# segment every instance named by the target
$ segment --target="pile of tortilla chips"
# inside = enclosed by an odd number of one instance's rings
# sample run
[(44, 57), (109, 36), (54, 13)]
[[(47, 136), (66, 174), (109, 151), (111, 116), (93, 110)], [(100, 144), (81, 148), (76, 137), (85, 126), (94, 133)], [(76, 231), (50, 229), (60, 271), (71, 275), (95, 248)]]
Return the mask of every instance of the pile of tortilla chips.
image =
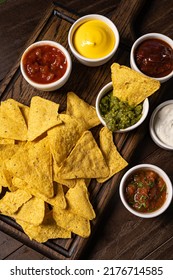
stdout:
[(96, 113), (95, 108), (86, 103), (75, 94), (71, 92), (67, 94), (67, 109), (65, 113), (58, 113), (60, 105), (35, 95), (31, 100), (30, 107), (24, 105), (12, 99), (1, 102), (0, 111), (0, 190), (1, 194), (0, 205), (0, 213), (13, 218), (23, 229), (29, 238), (42, 242), (55, 238), (70, 238), (72, 233), (74, 233), (82, 237), (88, 237), (90, 234), (90, 221), (96, 217), (95, 212), (90, 201), (90, 196), (88, 190), (88, 186), (91, 179), (94, 178), (99, 182), (104, 182), (125, 167), (127, 163), (118, 152), (113, 142), (112, 133), (105, 127), (100, 130), (100, 146), (98, 146), (90, 129), (100, 123)]

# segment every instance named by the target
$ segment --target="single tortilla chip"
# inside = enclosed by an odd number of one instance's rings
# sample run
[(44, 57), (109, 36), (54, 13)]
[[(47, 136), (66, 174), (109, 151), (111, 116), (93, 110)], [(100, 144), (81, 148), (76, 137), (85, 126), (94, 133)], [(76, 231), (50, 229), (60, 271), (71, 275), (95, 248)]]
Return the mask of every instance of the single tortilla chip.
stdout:
[(0, 137), (0, 145), (3, 144), (15, 144), (15, 140), (13, 139), (4, 138)]
[(23, 190), (17, 190), (13, 192), (6, 192), (4, 196), (0, 201), (0, 212), (4, 214), (9, 215), (13, 214), (18, 211), (19, 208), (30, 199), (32, 198), (32, 195), (27, 192)]
[(42, 224), (41, 224), (37, 226), (34, 225), (20, 220), (17, 220), (17, 223), (19, 223), (23, 229), (26, 234), (28, 235), (31, 240), (35, 240), (38, 242), (43, 243), (47, 241), (48, 239), (65, 238), (71, 238), (71, 232), (68, 230), (66, 230), (58, 226), (52, 216), (52, 212), (50, 212), (46, 214)]
[(27, 184), (27, 183), (19, 178), (14, 177), (12, 180), (13, 185), (22, 190), (22, 189), (26, 191), (32, 195), (43, 200), (49, 204), (53, 206), (59, 207), (63, 209), (65, 209), (67, 205), (63, 189), (62, 185), (55, 182), (53, 182), (54, 184), (54, 195), (52, 198), (48, 198), (44, 195), (39, 192), (38, 190), (33, 188), (34, 187)]
[(8, 100), (1, 102), (0, 111), (0, 137), (5, 138), (24, 141), (27, 139), (27, 126), (18, 102), (12, 99), (8, 99)]
[(75, 117), (85, 124), (85, 129), (87, 130), (100, 124), (100, 121), (97, 115), (95, 108), (87, 103), (76, 95), (75, 93), (71, 92), (70, 91), (67, 95), (67, 108), (66, 113), (71, 116)]
[(18, 145), (10, 144), (0, 144), (0, 185), (10, 188), (11, 186), (11, 176), (7, 170), (6, 171), (6, 166), (5, 162), (9, 160), (18, 150), (19, 149)]
[(75, 214), (68, 209), (68, 208), (63, 210), (59, 208), (53, 207), (53, 217), (57, 224), (59, 226), (80, 236), (84, 238), (89, 237), (89, 236), (91, 232), (90, 225), (90, 221), (82, 217)]
[(111, 74), (113, 85), (113, 95), (120, 99), (120, 100), (124, 102), (128, 102), (129, 105), (135, 106), (142, 102), (148, 97), (158, 90), (160, 87), (160, 82), (154, 79), (148, 77), (128, 67), (121, 65), (117, 63), (113, 63), (111, 67)]
[(43, 221), (45, 214), (45, 202), (41, 199), (34, 197), (32, 197), (32, 198), (21, 206), (21, 208), (14, 214), (10, 216), (19, 221), (20, 220), (25, 222), (30, 223), (34, 225), (40, 225)]
[(49, 100), (42, 98), (38, 96), (34, 96), (31, 101), (30, 108), (28, 123), (28, 141), (32, 141), (47, 131), (48, 129), (61, 123), (61, 121), (58, 117), (58, 113), (59, 105)]
[[(29, 111), (31, 109), (29, 107), (17, 101), (14, 102), (19, 106), (19, 107), (24, 118), (26, 125), (28, 126)], [(8, 99), (11, 100), (13, 102), (15, 101), (12, 99)]]
[(59, 169), (58, 174), (59, 177), (63, 179), (86, 178), (99, 178), (103, 176), (107, 177), (109, 174), (109, 169), (99, 148), (91, 132), (89, 131), (85, 131), (70, 154), (64, 161)]
[(125, 168), (128, 164), (125, 159), (121, 156), (117, 150), (116, 146), (114, 145), (112, 133), (107, 127), (103, 127), (100, 132), (100, 148), (102, 152), (106, 162), (109, 168), (109, 173), (108, 177), (104, 178), (99, 178), (96, 180), (100, 183), (102, 183), (104, 182), (120, 171)]
[(69, 207), (72, 212), (89, 220), (91, 220), (95, 218), (96, 217), (95, 212), (93, 208), (91, 203), (90, 203), (88, 190), (84, 181), (80, 180), (78, 180), (75, 187), (68, 190), (66, 194), (66, 197), (68, 204)]
[(59, 184), (65, 185), (66, 187), (71, 188), (75, 187), (76, 183), (77, 180), (81, 180), (79, 179), (63, 179), (58, 177), (58, 174), (59, 168), (55, 163), (53, 166), (53, 175), (54, 173), (53, 178), (53, 180)]
[(60, 119), (62, 120), (62, 124), (59, 125), (53, 128), (48, 131), (48, 137), (50, 145), (50, 148), (54, 159), (57, 165), (60, 165), (64, 159), (68, 156), (72, 149), (75, 145), (78, 140), (81, 136), (85, 129), (84, 125), (76, 119), (75, 118), (65, 114), (60, 114)]
[(20, 147), (20, 148), (10, 160), (6, 161), (6, 166), (8, 171), (15, 177), (19, 178), (24, 181), (30, 186), (37, 190), (42, 194), (49, 198), (54, 197), (52, 174), (52, 156), (50, 150), (49, 144), (47, 136), (38, 142), (28, 142), (23, 146)]

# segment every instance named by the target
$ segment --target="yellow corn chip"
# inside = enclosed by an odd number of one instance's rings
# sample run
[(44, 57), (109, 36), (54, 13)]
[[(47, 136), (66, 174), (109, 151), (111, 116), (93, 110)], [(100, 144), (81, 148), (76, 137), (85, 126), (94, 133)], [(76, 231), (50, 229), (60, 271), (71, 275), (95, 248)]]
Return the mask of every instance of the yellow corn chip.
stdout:
[(55, 182), (54, 183), (54, 195), (52, 198), (48, 198), (44, 195), (39, 192), (38, 191), (38, 190), (29, 185), (24, 181), (18, 178), (14, 177), (12, 180), (13, 185), (20, 189), (27, 191), (29, 193), (34, 196), (43, 200), (49, 204), (53, 206), (55, 206), (59, 207), (63, 209), (65, 209), (67, 204), (66, 205), (66, 201), (62, 185)]
[(70, 154), (67, 158), (62, 164), (57, 175), (61, 178), (63, 179), (86, 178), (99, 178), (103, 176), (104, 177), (108, 176), (109, 172), (109, 171), (108, 167), (100, 150), (91, 132), (89, 131), (85, 131)]
[(95, 108), (87, 103), (76, 95), (75, 93), (71, 92), (70, 91), (67, 95), (67, 109), (66, 113), (71, 116), (75, 117), (85, 124), (85, 129), (87, 130), (100, 124), (100, 121), (97, 115)]
[(90, 224), (89, 220), (86, 219), (73, 213), (68, 209), (62, 209), (54, 207), (53, 208), (53, 217), (57, 224), (59, 226), (80, 236), (85, 238), (89, 236), (90, 234)]
[(30, 223), (34, 225), (40, 225), (43, 221), (45, 214), (45, 202), (41, 199), (34, 197), (31, 198), (31, 199), (22, 205), (22, 206), (15, 214), (11, 215), (14, 219), (19, 221), (19, 220)]
[(111, 67), (111, 73), (113, 85), (113, 95), (120, 99), (121, 101), (128, 102), (129, 105), (135, 106), (143, 101), (148, 97), (151, 95), (160, 88), (160, 82), (135, 71), (128, 67), (121, 65), (117, 63), (113, 63)]
[(49, 100), (42, 98), (38, 96), (34, 96), (31, 101), (30, 108), (28, 124), (28, 141), (32, 141), (47, 131), (48, 129), (61, 123), (61, 121), (58, 117), (58, 114), (59, 104), (53, 102)]
[(25, 121), (25, 122), (28, 127), (28, 123), (29, 111), (29, 107), (15, 100), (10, 98), (9, 100), (8, 98), (8, 101), (13, 102), (15, 102), (20, 109)]
[(15, 144), (15, 140), (13, 139), (4, 138), (0, 137), (0, 144)]
[(98, 182), (101, 183), (105, 182), (107, 180), (127, 166), (128, 164), (125, 159), (121, 156), (117, 150), (116, 146), (114, 144), (113, 140), (112, 133), (107, 127), (103, 127), (100, 132), (100, 148), (102, 152), (106, 162), (109, 168), (109, 173), (108, 177), (104, 178), (101, 178), (103, 177), (97, 179)]
[(80, 122), (73, 117), (70, 116), (65, 114), (60, 114), (60, 119), (62, 120), (62, 124), (59, 125), (53, 128), (48, 131), (48, 137), (50, 145), (50, 148), (57, 166), (60, 165), (62, 162), (69, 154), (82, 134), (85, 130), (85, 129), (81, 122)]
[(31, 199), (32, 195), (31, 195), (27, 192), (23, 190), (17, 190), (14, 192), (6, 192), (6, 194), (4, 196), (0, 201), (0, 212), (4, 214), (9, 215), (13, 214), (25, 203), (30, 199)]
[(17, 145), (11, 144), (0, 144), (0, 185), (10, 188), (11, 184), (11, 177), (9, 173), (6, 169), (6, 165), (5, 162), (9, 159), (16, 153), (19, 148)]
[(75, 187), (68, 190), (66, 194), (66, 197), (68, 204), (69, 207), (72, 212), (89, 220), (91, 220), (95, 218), (96, 216), (93, 208), (91, 204), (89, 199), (89, 195), (85, 182), (81, 180), (78, 180)]
[(48, 239), (63, 238), (71, 238), (71, 232), (62, 228), (57, 225), (52, 216), (52, 212), (50, 212), (46, 214), (42, 224), (41, 224), (37, 226), (34, 225), (20, 220), (17, 220), (17, 221), (22, 227), (24, 231), (29, 237), (32, 241), (33, 239), (35, 240), (42, 243), (47, 241)]
[(26, 123), (19, 106), (17, 101), (16, 103), (16, 101), (12, 99), (8, 99), (8, 100), (1, 102), (0, 111), (0, 137), (5, 138), (18, 140), (25, 141), (27, 138), (27, 127)]
[(33, 186), (33, 188), (37, 190), (42, 194), (49, 198), (53, 197), (54, 193), (53, 189), (52, 172), (52, 158), (47, 137), (35, 143), (33, 142), (29, 142), (22, 146), (20, 148), (12, 158), (6, 162), (6, 166), (8, 171), (13, 174), (13, 177), (16, 177), (26, 182), (29, 186)]

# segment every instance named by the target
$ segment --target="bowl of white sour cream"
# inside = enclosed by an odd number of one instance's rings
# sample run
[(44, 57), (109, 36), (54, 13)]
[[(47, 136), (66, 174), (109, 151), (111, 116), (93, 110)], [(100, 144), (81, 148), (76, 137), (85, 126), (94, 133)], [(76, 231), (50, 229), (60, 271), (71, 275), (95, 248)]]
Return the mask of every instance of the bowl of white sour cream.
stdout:
[(169, 150), (173, 150), (173, 100), (169, 100), (162, 103), (158, 106), (156, 107), (151, 116), (149, 125), (150, 127), (150, 133), (151, 137), (156, 144), (160, 147)]

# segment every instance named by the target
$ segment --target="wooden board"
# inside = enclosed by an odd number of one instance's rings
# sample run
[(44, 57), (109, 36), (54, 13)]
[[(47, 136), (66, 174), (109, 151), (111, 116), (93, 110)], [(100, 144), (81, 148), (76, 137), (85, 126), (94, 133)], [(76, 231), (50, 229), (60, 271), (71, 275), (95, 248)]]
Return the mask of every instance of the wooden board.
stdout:
[[(116, 24), (120, 33), (121, 42), (118, 50), (115, 56), (106, 64), (100, 67), (90, 68), (78, 63), (73, 57), (73, 68), (71, 76), (67, 84), (62, 88), (54, 92), (41, 92), (33, 88), (25, 82), (21, 75), (19, 65), (20, 58), (9, 73), (1, 86), (0, 96), (2, 101), (8, 98), (13, 98), (24, 104), (29, 105), (32, 97), (36, 95), (46, 98), (61, 104), (62, 112), (66, 107), (66, 95), (68, 91), (73, 91), (90, 104), (95, 105), (96, 96), (101, 88), (106, 84), (111, 81), (110, 70), (111, 63), (116, 62), (129, 66), (129, 55), (130, 47), (135, 38), (132, 27), (133, 20), (146, 1), (139, 1), (135, 0), (129, 7), (129, 1), (121, 1), (117, 9), (113, 11), (110, 17)], [(91, 195), (91, 201), (96, 212), (97, 218), (92, 223), (92, 231), (91, 238), (85, 239), (74, 235), (73, 238), (66, 240), (57, 240), (49, 241), (44, 244), (38, 243), (29, 239), (15, 222), (7, 217), (0, 215), (0, 229), (20, 241), (48, 257), (52, 259), (78, 259), (85, 248), (89, 241), (95, 233), (103, 212), (112, 196), (116, 191), (120, 180), (125, 170), (124, 170), (102, 185), (93, 180), (88, 188)], [(42, 20), (35, 30), (29, 41), (25, 47), (36, 41), (44, 39), (53, 40), (57, 41), (69, 49), (67, 41), (68, 31), (73, 20), (77, 17), (68, 11), (61, 8), (58, 9), (58, 17), (54, 6), (50, 6)], [(133, 132), (125, 134), (114, 134), (114, 141), (118, 149), (125, 159), (129, 162), (138, 144), (146, 133), (146, 128), (148, 124), (148, 118), (143, 125)], [(156, 105), (168, 87), (169, 83), (162, 86), (161, 90), (150, 99), (150, 106)], [(101, 126), (99, 126), (92, 131), (97, 140), (97, 137)]]

